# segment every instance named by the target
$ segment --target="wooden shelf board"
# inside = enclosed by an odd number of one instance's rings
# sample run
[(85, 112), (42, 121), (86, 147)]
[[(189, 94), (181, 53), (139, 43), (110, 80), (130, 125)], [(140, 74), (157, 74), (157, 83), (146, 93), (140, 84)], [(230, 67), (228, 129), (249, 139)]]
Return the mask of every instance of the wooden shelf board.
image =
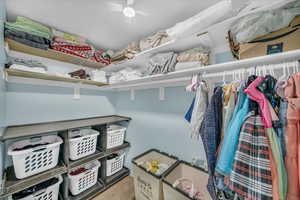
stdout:
[(13, 166), (7, 168), (6, 173), (5, 187), (4, 194), (1, 196), (7, 196), (11, 194), (15, 193), (37, 184), (59, 175), (63, 174), (67, 172), (67, 169), (63, 163), (59, 163), (57, 166), (51, 169), (41, 173), (22, 179), (17, 179), (14, 171)]
[(114, 184), (123, 178), (129, 175), (130, 172), (128, 168), (124, 167), (124, 168), (115, 174), (111, 176), (107, 177), (105, 177), (105, 184), (109, 186), (113, 185)]
[(110, 149), (105, 152), (104, 152), (97, 150), (96, 151), (94, 154), (90, 155), (78, 160), (74, 161), (69, 160), (69, 167), (68, 165), (69, 170), (73, 168), (75, 168), (92, 161), (94, 160), (98, 160), (102, 158), (106, 157), (112, 154), (113, 153), (126, 148), (130, 147), (130, 144), (128, 142), (124, 142), (124, 144), (114, 148)]
[(105, 66), (104, 64), (95, 62), (82, 58), (75, 56), (74, 56), (50, 49), (46, 50), (31, 47), (7, 38), (5, 38), (5, 40), (8, 44), (10, 49), (15, 51), (22, 52), (24, 53), (42, 57), (56, 60), (73, 64), (80, 65), (87, 67), (100, 69), (101, 68)]
[(7, 127), (5, 132), (1, 139), (2, 141), (4, 140), (27, 136), (35, 135), (40, 134), (60, 131), (75, 128), (98, 125), (113, 123), (132, 120), (131, 119), (131, 118), (121, 116), (114, 115), (110, 116), (98, 117), (79, 119), (74, 120), (58, 121), (41, 123), (33, 124), (29, 124), (13, 126), (9, 126)]
[(5, 69), (5, 73), (6, 73), (8, 77), (11, 76), (27, 78), (36, 79), (46, 80), (53, 81), (57, 81), (73, 83), (78, 83), (91, 85), (100, 86), (104, 86), (108, 84), (100, 82), (89, 80), (85, 80), (81, 79), (71, 78), (59, 76), (48, 74), (33, 72), (20, 70), (14, 69)]

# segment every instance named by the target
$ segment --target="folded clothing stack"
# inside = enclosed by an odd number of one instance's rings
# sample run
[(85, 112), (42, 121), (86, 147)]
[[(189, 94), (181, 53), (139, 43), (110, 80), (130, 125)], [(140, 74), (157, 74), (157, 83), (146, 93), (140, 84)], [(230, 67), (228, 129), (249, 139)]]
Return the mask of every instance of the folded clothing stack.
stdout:
[(54, 33), (54, 38), (52, 42), (51, 43), (51, 48), (54, 50), (65, 53), (71, 55), (80, 57), (86, 59), (91, 60), (95, 62), (102, 63), (105, 65), (109, 65), (111, 63), (111, 59), (109, 55), (105, 52), (101, 50), (97, 50), (96, 48), (89, 44), (85, 38), (71, 34), (60, 31), (53, 29), (52, 28), (53, 35)]
[(112, 75), (110, 76), (109, 77), (109, 83), (111, 84), (120, 82), (124, 81), (128, 81), (138, 79), (142, 77), (143, 75), (139, 70), (135, 70), (131, 68), (126, 68), (118, 72), (110, 74)]
[(91, 80), (100, 82), (105, 83), (109, 82), (107, 80), (107, 76), (105, 71), (98, 70), (94, 70), (89, 73)]
[(83, 69), (79, 69), (81, 70), (77, 70), (73, 72), (68, 73), (72, 78), (85, 79), (90, 79), (89, 73), (88, 75), (87, 72)]
[(209, 51), (208, 49), (203, 47), (198, 47), (200, 48), (195, 48), (184, 51), (179, 53), (177, 59), (177, 63), (175, 67), (175, 71), (176, 71), (193, 68), (199, 66), (199, 63), (201, 66), (205, 66), (209, 64)]
[(112, 62), (116, 64), (121, 63), (127, 60), (134, 58), (135, 55), (141, 51), (139, 45), (139, 43), (135, 42), (134, 42), (130, 44), (124, 49), (115, 53), (112, 57)]
[(51, 41), (53, 36), (51, 30), (47, 27), (41, 24), (31, 20), (27, 18), (18, 16), (16, 20), (16, 22), (12, 23), (6, 22), (5, 25), (5, 37), (16, 41), (29, 46), (46, 50), (49, 48)]
[(178, 62), (199, 62), (203, 65), (208, 65), (209, 63), (209, 50), (205, 48), (199, 47), (201, 48), (195, 48), (184, 51), (179, 53), (177, 59)]
[(40, 73), (47, 73), (47, 67), (41, 63), (37, 61), (33, 60), (22, 59), (22, 58), (9, 57), (9, 60), (8, 65), (10, 69), (15, 69), (19, 70), (35, 72)]
[(150, 60), (148, 64), (148, 74), (151, 75), (165, 73), (171, 72), (175, 71), (175, 66), (177, 62), (177, 54), (173, 52), (170, 52), (166, 53), (162, 53), (154, 55)]
[(171, 40), (166, 32), (167, 31), (160, 31), (156, 33), (155, 34), (144, 39), (139, 42), (139, 46), (141, 51), (144, 51), (152, 48), (157, 47), (161, 45), (170, 41)]

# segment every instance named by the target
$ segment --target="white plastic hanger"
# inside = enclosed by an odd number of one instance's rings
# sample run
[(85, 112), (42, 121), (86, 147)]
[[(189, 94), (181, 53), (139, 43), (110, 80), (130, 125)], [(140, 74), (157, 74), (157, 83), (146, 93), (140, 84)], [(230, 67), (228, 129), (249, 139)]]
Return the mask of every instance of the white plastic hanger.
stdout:
[(283, 81), (286, 77), (286, 63), (283, 63), (282, 66), (283, 72), (282, 77), (281, 75), (278, 79), (278, 81)]

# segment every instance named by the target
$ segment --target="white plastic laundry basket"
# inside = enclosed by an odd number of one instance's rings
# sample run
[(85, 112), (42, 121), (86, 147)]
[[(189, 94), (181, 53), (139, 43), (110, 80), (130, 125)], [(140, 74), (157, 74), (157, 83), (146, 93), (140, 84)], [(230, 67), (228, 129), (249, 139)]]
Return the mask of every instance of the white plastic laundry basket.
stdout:
[(125, 153), (122, 154), (116, 157), (111, 159), (107, 159), (106, 170), (106, 175), (109, 176), (110, 176), (116, 173), (122, 169), (123, 167), (125, 155)]
[[(54, 135), (52, 136), (47, 136), (35, 137), (13, 143), (8, 149), (8, 155), (12, 155), (13, 164), (17, 178), (20, 179), (42, 172), (52, 168), (56, 166), (58, 162), (60, 145), (60, 144), (64, 143), (60, 137)], [(35, 147), (29, 148), (23, 150), (21, 149), (29, 145), (40, 145)]]
[(62, 182), (62, 178), (63, 177), (59, 176), (59, 181), (56, 183), (50, 186), (45, 189), (44, 189), (37, 191), (31, 195), (25, 197), (18, 200), (58, 200), (59, 194), (59, 187)]
[(72, 194), (73, 195), (77, 195), (82, 192), (88, 189), (97, 183), (98, 173), (98, 169), (100, 166), (100, 162), (98, 161), (94, 161), (92, 162), (87, 164), (83, 166), (77, 168), (73, 170), (73, 171), (83, 167), (87, 169), (87, 170), (79, 174), (75, 175), (68, 174), (69, 182), (70, 180), (69, 188)]
[(121, 126), (117, 125), (109, 125), (107, 129), (107, 149), (113, 148), (122, 145), (124, 143), (124, 139), (126, 130), (126, 127)]
[(78, 159), (94, 153), (96, 151), (97, 139), (99, 132), (95, 130), (91, 129), (71, 129), (73, 130), (69, 130), (69, 132), (71, 139), (69, 139), (70, 145), (69, 144), (70, 159), (72, 160), (76, 160)]

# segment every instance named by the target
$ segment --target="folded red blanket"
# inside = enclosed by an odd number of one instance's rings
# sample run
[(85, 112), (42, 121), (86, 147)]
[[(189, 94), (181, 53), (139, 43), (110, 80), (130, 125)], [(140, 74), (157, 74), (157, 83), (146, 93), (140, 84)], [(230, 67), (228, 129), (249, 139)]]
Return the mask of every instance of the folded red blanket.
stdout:
[(108, 65), (111, 63), (111, 59), (110, 58), (104, 51), (100, 50), (95, 50), (95, 48), (91, 46), (86, 44), (84, 45), (78, 45), (71, 43), (61, 42), (53, 41), (51, 44), (51, 48), (54, 50), (58, 51), (71, 55), (76, 56), (94, 61), (95, 62), (104, 63), (102, 64)]

